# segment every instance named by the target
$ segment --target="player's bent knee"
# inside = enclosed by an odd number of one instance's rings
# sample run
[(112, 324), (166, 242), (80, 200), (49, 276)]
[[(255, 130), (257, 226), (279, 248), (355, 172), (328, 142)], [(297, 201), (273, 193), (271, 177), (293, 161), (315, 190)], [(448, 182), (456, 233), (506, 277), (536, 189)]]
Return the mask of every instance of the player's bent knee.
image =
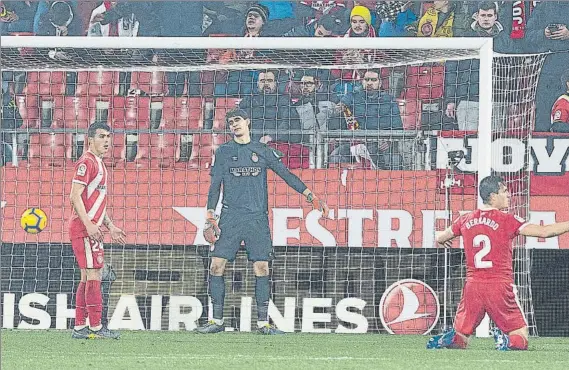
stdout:
[(227, 261), (226, 259), (216, 257), (212, 257), (210, 268), (210, 274), (214, 276), (223, 276), (225, 268)]
[(529, 332), (528, 327), (522, 327), (524, 328), (517, 329), (512, 331), (507, 334), (510, 336), (512, 336), (517, 335), (522, 337), (527, 341), (529, 337)]
[(269, 265), (268, 261), (255, 261), (253, 265), (255, 276), (261, 277), (262, 276), (268, 276), (269, 274)]

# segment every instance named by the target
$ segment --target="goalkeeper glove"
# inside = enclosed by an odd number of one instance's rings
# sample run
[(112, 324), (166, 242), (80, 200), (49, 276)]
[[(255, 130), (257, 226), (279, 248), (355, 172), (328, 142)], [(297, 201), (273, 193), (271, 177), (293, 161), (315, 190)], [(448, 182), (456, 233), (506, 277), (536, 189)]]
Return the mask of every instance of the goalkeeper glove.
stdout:
[(206, 241), (212, 246), (219, 238), (221, 231), (218, 225), (218, 217), (213, 210), (208, 210), (206, 214), (206, 221), (205, 226), (203, 231), (203, 235)]
[(317, 196), (312, 193), (309, 193), (306, 197), (307, 201), (312, 204), (313, 208), (322, 212), (322, 216), (326, 218), (328, 217), (329, 212), (329, 208), (326, 203), (322, 200), (320, 200)]

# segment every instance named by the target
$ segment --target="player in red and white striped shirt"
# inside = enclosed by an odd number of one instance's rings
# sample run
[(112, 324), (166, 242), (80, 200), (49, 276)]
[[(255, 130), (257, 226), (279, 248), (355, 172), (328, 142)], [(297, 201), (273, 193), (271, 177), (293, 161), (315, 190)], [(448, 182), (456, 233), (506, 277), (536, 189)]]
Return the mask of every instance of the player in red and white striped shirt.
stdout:
[[(74, 212), (71, 218), (69, 230), (72, 246), (78, 265), (81, 270), (81, 280), (76, 292), (76, 309), (75, 326), (72, 337), (76, 339), (99, 338), (113, 338), (118, 339), (120, 333), (111, 331), (101, 325), (102, 304), (101, 281), (101, 273), (104, 263), (103, 235), (100, 226), (104, 224), (109, 230), (112, 240), (121, 244), (125, 244), (125, 234), (120, 228), (116, 227), (106, 213), (107, 177), (107, 170), (101, 158), (109, 150), (111, 137), (110, 128), (106, 123), (99, 122), (91, 125), (88, 130), (89, 149), (76, 163), (75, 170), (70, 197)], [(88, 316), (89, 327), (85, 324)]]

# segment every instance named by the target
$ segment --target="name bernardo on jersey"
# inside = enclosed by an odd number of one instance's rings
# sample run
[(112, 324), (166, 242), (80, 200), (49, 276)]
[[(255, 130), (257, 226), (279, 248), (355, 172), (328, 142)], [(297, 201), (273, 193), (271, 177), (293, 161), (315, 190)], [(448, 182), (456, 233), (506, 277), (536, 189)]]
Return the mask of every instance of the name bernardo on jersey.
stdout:
[(495, 231), (499, 228), (500, 224), (489, 218), (483, 217), (479, 217), (481, 218), (476, 218), (468, 221), (463, 225), (468, 229), (469, 229), (474, 226), (480, 225), (484, 225), (489, 227), (493, 229)]

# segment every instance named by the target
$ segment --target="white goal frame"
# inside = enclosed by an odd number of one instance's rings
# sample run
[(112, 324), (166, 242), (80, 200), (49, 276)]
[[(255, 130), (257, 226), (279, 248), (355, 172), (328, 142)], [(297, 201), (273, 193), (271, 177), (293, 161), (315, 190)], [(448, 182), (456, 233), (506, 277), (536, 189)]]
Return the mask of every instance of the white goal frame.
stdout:
[[(1, 39), (1, 48), (41, 48), (118, 49), (228, 49), (324, 50), (374, 49), (379, 50), (420, 50), (424, 51), (447, 50), (471, 50), (476, 52), (476, 56), (468, 56), (480, 60), (479, 75), (480, 92), (479, 96), (478, 145), (485, 150), (478, 150), (477, 164), (478, 181), (491, 174), (492, 160), (492, 119), (493, 93), (492, 67), (494, 54), (492, 38), (321, 38), (271, 37), (261, 38), (227, 37), (212, 38), (202, 37), (123, 37), (95, 37), (13, 36), (6, 36)], [(476, 336), (489, 337), (489, 320), (487, 316), (477, 329)], [(434, 53), (430, 56), (426, 53), (425, 58), (416, 62), (435, 62), (441, 60), (441, 55)], [(247, 63), (248, 68), (266, 68), (266, 65)], [(228, 64), (220, 67), (239, 68), (239, 64)], [(366, 65), (354, 65), (355, 68), (365, 68)], [(137, 68), (137, 70), (152, 69), (155, 67)], [(482, 205), (482, 200), (478, 196), (478, 204)], [(382, 65), (380, 60), (372, 65)], [(446, 299), (444, 307), (446, 319)], [(458, 59), (450, 57), (444, 60)], [(104, 67), (94, 66), (95, 69)]]

